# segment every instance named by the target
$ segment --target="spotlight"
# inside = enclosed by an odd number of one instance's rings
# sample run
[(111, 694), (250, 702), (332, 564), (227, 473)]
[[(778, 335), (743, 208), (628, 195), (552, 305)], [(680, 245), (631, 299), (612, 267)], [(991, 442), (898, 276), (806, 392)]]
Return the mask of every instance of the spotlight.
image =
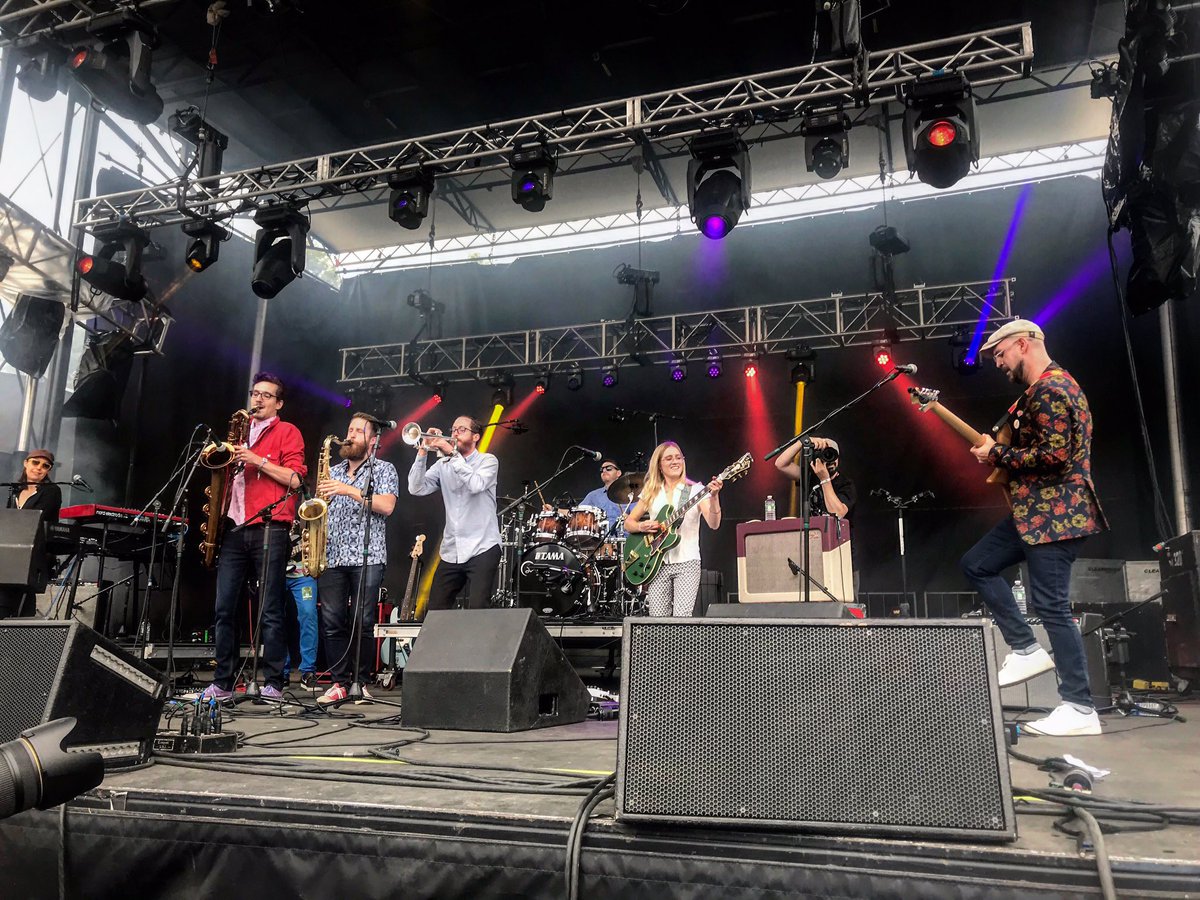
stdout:
[(687, 378), (686, 360), (681, 356), (673, 356), (670, 361), (670, 366), (669, 371), (672, 381), (677, 382), (681, 382)]
[(543, 396), (546, 392), (550, 381), (551, 374), (548, 369), (536, 378), (534, 388), (536, 393)]
[(910, 250), (910, 245), (900, 237), (895, 227), (882, 225), (875, 228), (869, 236), (869, 244), (879, 254), (885, 256), (892, 256), (904, 254)]
[(448, 382), (445, 378), (434, 379), (432, 398), (435, 404), (441, 404), (445, 399), (447, 394)]
[(758, 375), (759, 361), (757, 356), (749, 358), (745, 361), (743, 369), (744, 375), (747, 378), (754, 378)]
[(174, 112), (169, 118), (168, 123), (170, 130), (195, 148), (195, 157), (192, 172), (196, 178), (202, 179), (217, 175), (221, 172), (223, 164), (223, 152), (228, 146), (228, 137), (203, 119), (198, 109), (191, 107)]
[(808, 117), (802, 122), (801, 131), (805, 138), (806, 167), (807, 171), (814, 172), (822, 179), (831, 179), (849, 164), (849, 148), (848, 133), (850, 126), (849, 118), (840, 112), (830, 114)]
[(390, 219), (405, 229), (414, 230), (420, 227), (428, 212), (430, 198), (434, 189), (434, 178), (432, 174), (423, 170), (405, 177), (397, 175), (389, 179), (390, 193), (388, 203), (388, 214)]
[(971, 352), (970, 348), (952, 348), (952, 367), (961, 375), (971, 375), (978, 371), (979, 367), (979, 361), (978, 354)]
[(555, 158), (542, 144), (518, 146), (509, 157), (512, 170), (511, 187), (512, 201), (522, 206), (526, 211), (541, 212), (552, 197), (553, 189), (553, 180), (557, 165)]
[(876, 365), (882, 368), (891, 368), (893, 363), (893, 357), (890, 343), (884, 342), (878, 342), (872, 345), (872, 354)]
[(310, 227), (309, 219), (299, 210), (285, 204), (261, 208), (255, 215), (255, 221), (260, 226), (255, 239), (255, 259), (252, 277), (252, 290), (259, 297), (269, 299), (274, 297), (295, 278), (301, 276), (305, 267), (306, 247), (305, 237)]
[(688, 164), (688, 204), (692, 219), (703, 235), (714, 240), (723, 238), (736, 226), (742, 214), (750, 207), (751, 173), (749, 156), (745, 144), (736, 132), (722, 131), (699, 135), (690, 142), (691, 159)]
[(906, 158), (910, 171), (916, 173), (920, 181), (938, 188), (948, 188), (964, 177), (979, 158), (980, 144), (970, 83), (960, 74), (940, 74), (920, 78), (912, 84), (905, 97), (906, 106), (903, 125)]
[(707, 376), (711, 379), (719, 378), (723, 372), (722, 360), (718, 351), (714, 349), (709, 351), (707, 359)]
[(488, 380), (489, 385), (495, 389), (492, 396), (492, 406), (512, 407), (513, 402), (513, 393), (515, 382), (512, 374), (499, 372), (492, 375)]
[(95, 38), (95, 44), (89, 47), (77, 47), (68, 58), (68, 70), (98, 104), (119, 115), (145, 125), (153, 123), (162, 113), (163, 102), (150, 78), (153, 48), (158, 44), (157, 30), (150, 21), (132, 10), (127, 9), (97, 17), (88, 25), (88, 32)]
[(17, 56), (19, 67), (16, 77), (18, 85), (33, 99), (44, 102), (54, 97), (58, 90), (58, 78), (60, 67), (66, 60), (66, 50), (60, 46), (42, 41), (23, 51), (18, 51)]
[(441, 311), (441, 305), (426, 291), (418, 288), (407, 296), (406, 303), (411, 307), (418, 310), (423, 314), (436, 313)]
[(814, 367), (812, 362), (797, 362), (792, 367), (790, 373), (790, 383), (793, 385), (811, 383), (814, 379)]
[(1090, 99), (1114, 99), (1120, 89), (1120, 79), (1116, 64), (1098, 64), (1091, 70), (1092, 80), (1090, 86)]
[(215, 223), (203, 220), (197, 222), (189, 223), (182, 226), (183, 233), (191, 238), (185, 257), (185, 264), (194, 272), (202, 272), (219, 259), (220, 243), (230, 238), (230, 232)]
[[(101, 250), (94, 254), (82, 256), (75, 265), (80, 276), (90, 285), (118, 299), (134, 302), (141, 300), (146, 294), (147, 286), (141, 271), (142, 251), (150, 241), (146, 232), (126, 220), (97, 229), (95, 235)], [(122, 262), (113, 258), (118, 254), (123, 256)]]
[(574, 365), (568, 374), (566, 380), (566, 388), (571, 391), (579, 391), (583, 386), (583, 373), (579, 365)]
[(66, 716), (22, 731), (16, 739), (0, 745), (0, 820), (35, 807), (44, 810), (57, 806), (100, 784), (104, 777), (104, 762), (101, 753), (67, 750), (62, 746), (77, 724), (76, 718)]
[(602, 368), (602, 385), (606, 388), (611, 388), (616, 386), (619, 382), (619, 366), (612, 364)]

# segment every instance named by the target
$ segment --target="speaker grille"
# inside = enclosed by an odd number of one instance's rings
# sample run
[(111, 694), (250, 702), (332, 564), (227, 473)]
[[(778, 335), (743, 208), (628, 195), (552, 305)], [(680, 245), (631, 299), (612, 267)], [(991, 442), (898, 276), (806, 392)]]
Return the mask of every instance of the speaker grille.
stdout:
[(627, 818), (666, 819), (696, 823), (803, 825), (819, 829), (1012, 837), (1014, 830), (996, 689), (989, 676), (990, 638), (977, 623), (862, 623), (690, 620), (655, 623), (626, 620), (617, 815)]
[(0, 626), (0, 645), (6, 649), (0, 656), (0, 683), (7, 692), (0, 706), (0, 743), (14, 739), (22, 731), (43, 720), (54, 682), (60, 670), (69, 630), (67, 626), (47, 626), (41, 628)]

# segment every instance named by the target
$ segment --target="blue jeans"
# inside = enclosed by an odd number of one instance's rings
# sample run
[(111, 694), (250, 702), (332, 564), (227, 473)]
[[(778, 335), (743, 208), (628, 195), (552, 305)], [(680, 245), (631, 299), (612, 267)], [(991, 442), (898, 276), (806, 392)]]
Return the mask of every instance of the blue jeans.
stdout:
[[(268, 525), (228, 528), (220, 547), (215, 608), (215, 642), (216, 668), (213, 682), (224, 690), (231, 690), (238, 661), (237, 611), (243, 588), (247, 580), (257, 580), (262, 573), (264, 532)], [(291, 551), (288, 524), (272, 524), (269, 528), (269, 556), (265, 573), (265, 586), (258, 591), (261, 608), (261, 642), (264, 649), (260, 669), (264, 682), (278, 688), (283, 688), (282, 673), (287, 652), (284, 620), (286, 563)]]
[(1017, 606), (1010, 585), (999, 573), (1025, 559), (1029, 573), (1028, 598), (1031, 612), (1041, 618), (1049, 639), (1060, 682), (1059, 693), (1063, 700), (1090, 707), (1093, 703), (1087, 677), (1086, 657), (1080, 632), (1072, 618), (1069, 600), (1070, 572), (1082, 539), (1071, 539), (1033, 545), (1023, 542), (1010, 515), (1000, 522), (963, 556), (960, 564), (963, 572), (979, 593), (1008, 644), (1016, 651), (1036, 644), (1034, 633)]
[[(321, 616), (325, 634), (326, 654), (333, 683), (348, 686), (354, 680), (364, 685), (373, 673), (375, 661), (374, 625), (376, 621), (377, 606), (385, 568), (384, 564), (372, 564), (365, 567), (364, 595), (361, 602), (357, 604), (361, 626), (359, 637), (359, 671), (353, 673), (355, 650), (351, 643), (351, 610), (356, 602), (361, 566), (339, 566), (326, 569), (319, 578), (319, 593), (321, 600)], [(357, 674), (357, 679), (352, 679), (351, 674)]]
[(293, 598), (299, 635), (299, 656), (297, 660), (289, 645), (290, 661), (285, 661), (284, 671), (285, 677), (293, 666), (303, 673), (315, 672), (317, 658), (319, 635), (317, 602), (318, 598), (318, 582), (310, 576), (287, 577), (287, 585)]

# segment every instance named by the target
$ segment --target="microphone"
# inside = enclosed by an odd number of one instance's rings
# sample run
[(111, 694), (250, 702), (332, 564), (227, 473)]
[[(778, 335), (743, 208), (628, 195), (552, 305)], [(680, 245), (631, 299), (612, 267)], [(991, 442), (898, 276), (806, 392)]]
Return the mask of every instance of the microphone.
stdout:
[(384, 429), (396, 429), (398, 426), (396, 420), (386, 419), (382, 419), (377, 417), (371, 416), (370, 419), (377, 428)]
[(798, 575), (801, 571), (799, 566), (789, 557), (786, 560), (790, 570), (793, 575)]
[(915, 364), (906, 364), (893, 367), (893, 373), (903, 373), (913, 375), (917, 373), (918, 368)]
[(94, 492), (93, 489), (84, 478), (84, 477), (78, 474), (74, 474), (71, 480), (71, 484), (76, 487), (78, 487), (87, 492)]
[(603, 454), (599, 451), (593, 450), (577, 445), (573, 445), (574, 448), (580, 450), (584, 455), (589, 456), (595, 461), (599, 461), (603, 459)]

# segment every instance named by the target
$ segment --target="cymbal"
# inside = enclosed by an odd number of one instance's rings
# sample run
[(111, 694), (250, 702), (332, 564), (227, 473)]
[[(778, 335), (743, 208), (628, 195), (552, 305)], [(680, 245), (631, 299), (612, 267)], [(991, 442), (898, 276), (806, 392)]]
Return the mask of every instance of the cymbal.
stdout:
[(607, 489), (606, 493), (609, 499), (616, 503), (623, 505), (635, 501), (641, 492), (646, 476), (646, 472), (631, 472), (623, 475), (611, 484)]

